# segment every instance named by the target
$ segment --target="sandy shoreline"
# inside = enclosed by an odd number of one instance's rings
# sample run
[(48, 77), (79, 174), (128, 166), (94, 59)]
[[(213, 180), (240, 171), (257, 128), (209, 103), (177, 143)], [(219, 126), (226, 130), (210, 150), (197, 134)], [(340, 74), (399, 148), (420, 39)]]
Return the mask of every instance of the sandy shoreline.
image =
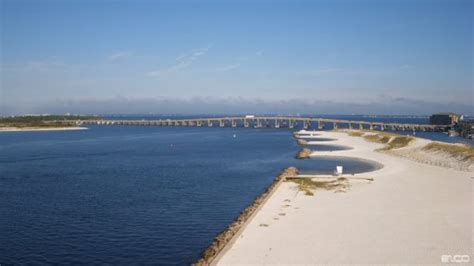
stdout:
[[(319, 137), (338, 139), (333, 144), (352, 147), (354, 149), (335, 151), (316, 151), (310, 156), (345, 156), (361, 158), (382, 163), (384, 167), (376, 171), (348, 176), (350, 183), (350, 189), (344, 193), (319, 190), (312, 196), (307, 196), (299, 190), (297, 184), (284, 181), (246, 225), (214, 263), (221, 265), (242, 264), (377, 264), (385, 263), (398, 264), (441, 264), (442, 255), (470, 255), (472, 261), (473, 205), (473, 175), (470, 171), (452, 168), (453, 163), (434, 165), (422, 160), (416, 160), (411, 149), (430, 141), (418, 139), (407, 147), (393, 153), (375, 151), (384, 145), (365, 141), (363, 138), (349, 136), (343, 132), (318, 132)], [(372, 178), (373, 182), (362, 182), (351, 178)]]
[(85, 127), (61, 127), (41, 128), (36, 128), (38, 127), (32, 128), (26, 128), (28, 127), (22, 128), (18, 128), (6, 127), (4, 128), (0, 128), (0, 132), (19, 132), (38, 131), (60, 131), (79, 130), (86, 130), (89, 128)]

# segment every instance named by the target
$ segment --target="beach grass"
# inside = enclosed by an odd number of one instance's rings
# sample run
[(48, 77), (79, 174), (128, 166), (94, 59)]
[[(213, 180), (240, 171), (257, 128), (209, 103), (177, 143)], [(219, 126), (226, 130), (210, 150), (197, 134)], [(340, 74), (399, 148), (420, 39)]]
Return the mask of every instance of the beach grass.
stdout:
[(462, 144), (447, 144), (435, 142), (432, 142), (423, 147), (422, 149), (426, 151), (442, 152), (446, 153), (463, 161), (474, 161), (474, 148), (471, 146), (466, 145)]
[[(405, 147), (411, 142), (415, 139), (414, 138), (410, 136), (404, 136), (396, 134), (384, 132), (375, 132), (377, 133), (364, 135), (363, 138), (368, 141), (377, 143), (386, 144), (386, 146), (379, 150), (390, 150)], [(372, 132), (374, 131), (369, 131)]]
[(348, 134), (349, 136), (356, 137), (360, 137), (364, 135), (364, 132), (358, 131), (349, 131)]
[(376, 133), (378, 134), (374, 134), (366, 135), (365, 134), (364, 139), (370, 142), (380, 143), (385, 144), (389, 142), (391, 137), (385, 134), (384, 134)]
[(395, 136), (397, 137), (393, 137), (393, 139), (389, 142), (388, 143), (386, 149), (388, 150), (401, 148), (406, 146), (415, 139), (413, 137), (405, 136)]
[(316, 190), (339, 190), (347, 188), (349, 186), (348, 179), (343, 177), (341, 177), (334, 180), (323, 180), (325, 181), (317, 180), (313, 180), (310, 178), (300, 178), (288, 180), (294, 183), (298, 184), (298, 189), (306, 195), (309, 196), (313, 196)]

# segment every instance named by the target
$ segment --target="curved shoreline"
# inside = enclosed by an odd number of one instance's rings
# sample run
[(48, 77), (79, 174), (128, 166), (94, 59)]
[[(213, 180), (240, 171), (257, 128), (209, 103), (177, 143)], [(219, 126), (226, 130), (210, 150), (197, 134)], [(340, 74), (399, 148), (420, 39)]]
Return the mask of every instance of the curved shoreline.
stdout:
[(318, 136), (316, 137), (298, 137), (295, 139), (301, 139), (310, 142), (326, 142), (337, 141), (337, 139), (333, 138), (327, 138)]
[[(319, 147), (322, 148), (324, 150), (318, 149), (315, 151), (337, 151), (352, 150), (353, 148), (353, 147), (341, 145), (324, 144), (318, 143), (309, 142), (305, 144), (301, 144), (299, 145), (312, 147), (316, 146), (315, 148)], [(331, 149), (332, 148), (334, 149)]]
[(380, 170), (384, 168), (384, 164), (379, 162), (375, 160), (367, 159), (355, 156), (351, 156), (345, 155), (346, 156), (338, 155), (317, 155), (319, 154), (313, 152), (309, 157), (310, 159), (319, 157), (323, 158), (342, 159), (351, 159), (357, 162), (362, 162), (367, 164), (373, 166), (373, 170), (363, 171), (354, 173), (350, 173), (344, 172), (344, 174), (356, 175), (368, 173), (372, 173)]

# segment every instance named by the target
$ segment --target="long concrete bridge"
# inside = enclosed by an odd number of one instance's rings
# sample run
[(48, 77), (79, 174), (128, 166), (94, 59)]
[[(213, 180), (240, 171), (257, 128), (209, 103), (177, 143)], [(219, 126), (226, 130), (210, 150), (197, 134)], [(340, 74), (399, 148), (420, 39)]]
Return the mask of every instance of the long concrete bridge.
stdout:
[(170, 126), (193, 127), (224, 127), (265, 128), (269, 127), (276, 128), (285, 128), (322, 129), (329, 128), (336, 129), (341, 128), (356, 129), (383, 130), (403, 131), (407, 130), (418, 131), (443, 131), (449, 126), (445, 125), (411, 124), (358, 121), (320, 118), (298, 117), (272, 116), (244, 116), (242, 117), (222, 117), (182, 119), (137, 120), (83, 120), (73, 121), (78, 125), (85, 125), (89, 124), (100, 125), (122, 125), (145, 126)]

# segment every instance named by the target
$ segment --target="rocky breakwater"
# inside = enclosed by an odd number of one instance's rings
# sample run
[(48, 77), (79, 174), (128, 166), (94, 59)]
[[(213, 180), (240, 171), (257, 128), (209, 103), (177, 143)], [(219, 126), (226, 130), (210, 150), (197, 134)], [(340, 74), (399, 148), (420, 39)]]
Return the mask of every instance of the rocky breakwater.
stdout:
[(294, 167), (290, 167), (285, 169), (275, 178), (270, 186), (259, 196), (245, 209), (241, 212), (239, 216), (222, 232), (215, 237), (212, 243), (202, 254), (200, 259), (192, 265), (210, 265), (216, 258), (219, 254), (232, 240), (237, 234), (243, 228), (245, 224), (256, 212), (260, 206), (264, 203), (283, 181), (285, 181), (287, 177), (295, 177), (298, 173), (298, 169)]
[(297, 153), (295, 157), (298, 159), (308, 159), (310, 156), (312, 152), (310, 149), (304, 148), (302, 149)]
[(306, 140), (297, 138), (296, 140), (299, 145), (308, 145), (308, 141)]

